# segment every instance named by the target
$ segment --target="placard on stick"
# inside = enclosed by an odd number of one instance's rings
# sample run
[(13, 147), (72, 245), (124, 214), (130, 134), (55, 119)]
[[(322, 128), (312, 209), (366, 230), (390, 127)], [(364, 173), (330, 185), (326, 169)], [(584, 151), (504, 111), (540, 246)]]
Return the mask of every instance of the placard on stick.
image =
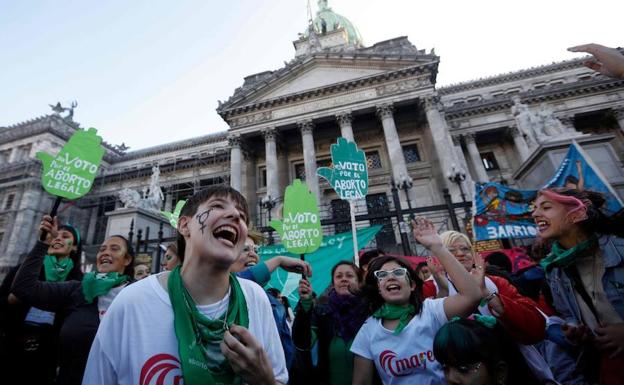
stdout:
[(41, 180), (44, 189), (52, 195), (70, 200), (75, 200), (87, 194), (91, 189), (99, 168), (100, 163), (104, 154), (104, 150), (101, 146), (102, 138), (98, 136), (96, 128), (89, 128), (88, 131), (78, 130), (72, 135), (67, 143), (55, 157), (45, 152), (39, 152), (35, 155), (43, 162), (43, 170)]
[(317, 174), (327, 180), (334, 189), (341, 199), (349, 201), (352, 226), (354, 253), (354, 261), (359, 267), (358, 249), (355, 225), (355, 200), (363, 198), (367, 195), (369, 182), (368, 178), (367, 161), (364, 151), (358, 149), (355, 143), (341, 137), (339, 137), (336, 144), (331, 144), (331, 154), (333, 167), (322, 167), (317, 170)]
[(282, 216), (282, 220), (270, 220), (269, 225), (277, 231), (284, 246), (290, 253), (302, 255), (316, 251), (320, 246), (323, 238), (317, 201), (316, 197), (301, 180), (295, 179), (292, 184), (286, 188)]

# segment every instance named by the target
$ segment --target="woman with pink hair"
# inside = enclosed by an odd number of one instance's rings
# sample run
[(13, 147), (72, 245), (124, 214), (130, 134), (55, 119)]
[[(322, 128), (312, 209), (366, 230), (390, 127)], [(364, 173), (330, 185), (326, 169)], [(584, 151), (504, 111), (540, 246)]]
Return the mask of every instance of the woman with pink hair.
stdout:
[(573, 189), (547, 189), (539, 191), (532, 216), (538, 226), (540, 239), (552, 243), (550, 253), (540, 262), (546, 272), (555, 308), (565, 321), (560, 327), (567, 342), (578, 347), (580, 352), (576, 367), (585, 374), (588, 380), (595, 380), (602, 384), (619, 384), (624, 372), (624, 238), (624, 217), (621, 212), (612, 216), (605, 215), (601, 209), (605, 202), (603, 195), (587, 190), (581, 191)]

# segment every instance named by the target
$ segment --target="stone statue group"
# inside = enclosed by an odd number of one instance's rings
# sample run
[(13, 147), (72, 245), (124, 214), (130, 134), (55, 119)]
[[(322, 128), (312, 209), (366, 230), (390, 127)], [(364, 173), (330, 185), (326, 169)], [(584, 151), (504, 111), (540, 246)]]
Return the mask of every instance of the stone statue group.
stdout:
[(149, 187), (144, 187), (140, 193), (137, 191), (129, 188), (125, 188), (119, 192), (119, 197), (125, 208), (140, 208), (146, 210), (160, 212), (164, 196), (160, 184), (160, 171), (158, 165), (152, 167), (152, 174)]
[(573, 134), (578, 134), (572, 129), (565, 127), (559, 119), (555, 117), (553, 109), (545, 103), (542, 103), (537, 111), (531, 111), (528, 105), (521, 102), (519, 97), (514, 97), (511, 111), (515, 119), (518, 128), (525, 138), (529, 147), (535, 147), (539, 144)]

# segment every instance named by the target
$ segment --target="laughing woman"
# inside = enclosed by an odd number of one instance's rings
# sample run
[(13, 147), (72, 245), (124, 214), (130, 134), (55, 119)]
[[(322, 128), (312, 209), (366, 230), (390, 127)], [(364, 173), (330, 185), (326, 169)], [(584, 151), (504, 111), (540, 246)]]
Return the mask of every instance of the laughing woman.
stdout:
[(112, 236), (101, 245), (96, 258), (96, 272), (85, 274), (82, 281), (50, 282), (38, 280), (39, 272), (44, 261), (44, 256), (59, 232), (57, 220), (45, 215), (39, 229), (50, 234), (45, 242), (38, 241), (18, 271), (11, 291), (19, 300), (43, 310), (65, 314), (65, 319), (59, 333), (59, 371), (57, 383), (61, 385), (75, 385), (81, 383), (89, 351), (101, 318), (114, 298), (127, 283), (132, 275), (132, 257), (127, 240), (120, 236)]
[[(0, 288), (0, 312), (2, 320), (0, 327), (2, 334), (0, 338), (0, 363), (4, 369), (6, 383), (51, 384), (55, 382), (58, 357), (58, 350), (57, 341), (60, 328), (63, 322), (63, 315), (47, 312), (19, 301), (15, 295), (11, 293), (10, 288), (21, 265), (18, 265), (7, 274)], [(76, 280), (81, 280), (83, 275), (80, 269), (81, 244), (78, 230), (69, 225), (64, 225), (59, 227), (56, 238), (48, 235), (49, 246), (38, 279), (42, 281), (57, 282)]]
[[(601, 210), (606, 200), (600, 194), (586, 190), (582, 191), (567, 189), (545, 189), (538, 193), (533, 214), (541, 239), (552, 242), (551, 252), (540, 262), (547, 274), (547, 279), (552, 292), (555, 309), (567, 323), (561, 328), (568, 340), (582, 348), (585, 359), (580, 362), (585, 368), (586, 375), (591, 379), (598, 377), (601, 384), (621, 384), (624, 367), (624, 240), (624, 219), (621, 212), (611, 217), (606, 216)], [(591, 349), (597, 349), (599, 354), (590, 354)]]
[[(373, 314), (367, 320), (358, 333), (351, 347), (354, 356), (353, 385), (371, 385), (375, 367), (384, 384), (445, 384), (441, 366), (436, 360), (433, 353), (433, 339), (439, 328), (451, 318), (457, 316), (466, 316), (475, 310), (481, 298), (481, 293), (477, 282), (448, 251), (444, 246), (432, 223), (424, 218), (418, 218), (413, 224), (415, 238), (436, 256), (457, 287), (458, 294), (447, 298), (421, 300), (422, 282), (403, 258), (389, 256), (380, 256), (371, 262), (366, 278), (365, 290), (371, 303)], [(482, 276), (485, 272), (483, 266), (477, 266), (477, 274)]]

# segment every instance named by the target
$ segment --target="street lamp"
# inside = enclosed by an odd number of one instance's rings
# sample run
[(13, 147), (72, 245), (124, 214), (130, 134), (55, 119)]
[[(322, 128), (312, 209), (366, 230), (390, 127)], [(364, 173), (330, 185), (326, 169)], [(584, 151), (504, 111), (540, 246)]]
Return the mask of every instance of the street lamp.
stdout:
[(462, 183), (466, 180), (466, 173), (459, 167), (453, 164), (450, 171), (446, 173), (448, 180), (454, 183), (458, 186), (460, 193), (461, 198), (464, 205), (465, 216), (464, 221), (466, 225), (469, 215), (469, 208), (465, 205), (466, 201), (465, 194), (462, 187)]
[[(270, 195), (268, 195), (263, 197), (259, 203), (260, 207), (266, 209), (267, 211), (268, 218), (267, 225), (267, 227), (271, 220), (271, 211), (277, 204), (278, 199), (272, 199)], [(268, 231), (268, 238), (267, 240), (269, 245), (272, 245), (274, 240), (273, 238), (272, 231), (270, 228)]]
[(409, 195), (409, 191), (413, 186), (413, 182), (403, 174), (400, 174), (400, 180), (397, 184), (398, 188), (404, 191), (407, 201), (409, 211), (409, 215), (410, 219), (414, 219), (414, 215), (412, 212), (411, 200)]

